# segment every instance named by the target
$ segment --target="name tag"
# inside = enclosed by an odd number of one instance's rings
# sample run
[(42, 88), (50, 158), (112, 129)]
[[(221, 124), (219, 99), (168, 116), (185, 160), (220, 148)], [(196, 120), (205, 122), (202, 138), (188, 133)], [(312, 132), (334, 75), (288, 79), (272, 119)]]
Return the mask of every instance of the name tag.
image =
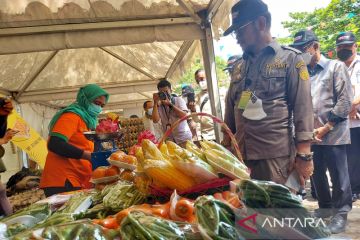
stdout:
[(238, 109), (244, 110), (246, 107), (251, 97), (251, 91), (243, 91), (240, 98), (238, 105)]

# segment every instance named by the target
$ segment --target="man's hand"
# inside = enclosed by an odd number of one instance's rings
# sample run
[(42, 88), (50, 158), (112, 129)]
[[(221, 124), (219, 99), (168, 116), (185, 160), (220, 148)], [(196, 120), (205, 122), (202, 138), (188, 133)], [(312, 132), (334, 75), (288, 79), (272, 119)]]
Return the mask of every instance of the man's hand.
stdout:
[(306, 161), (299, 159), (295, 158), (294, 169), (298, 172), (300, 184), (301, 186), (305, 187), (305, 181), (310, 178), (310, 177), (313, 173), (314, 168), (313, 163), (313, 161)]
[(189, 102), (187, 105), (187, 106), (191, 112), (196, 112), (196, 106), (195, 102), (191, 101), (193, 102)]
[(153, 96), (154, 106), (156, 104), (157, 105), (160, 99), (159, 98), (159, 94), (158, 93), (154, 93)]
[(5, 116), (9, 115), (12, 111), (13, 110), (13, 106), (11, 100), (9, 99), (5, 99), (5, 104), (2, 106), (0, 106), (0, 116)]
[(360, 119), (360, 117), (357, 109), (359, 106), (360, 105), (355, 102), (353, 102), (350, 114), (349, 113), (349, 118), (352, 119)]
[(168, 99), (164, 100), (161, 100), (162, 105), (169, 106), (173, 105), (172, 104), (170, 100)]
[(8, 143), (13, 137), (14, 136), (18, 133), (18, 131), (10, 129), (8, 129), (5, 134), (3, 138), (0, 139), (0, 145)]
[(324, 126), (322, 127), (320, 127), (314, 130), (315, 137), (315, 141), (318, 142), (322, 142), (322, 138), (329, 132), (329, 128), (328, 128)]

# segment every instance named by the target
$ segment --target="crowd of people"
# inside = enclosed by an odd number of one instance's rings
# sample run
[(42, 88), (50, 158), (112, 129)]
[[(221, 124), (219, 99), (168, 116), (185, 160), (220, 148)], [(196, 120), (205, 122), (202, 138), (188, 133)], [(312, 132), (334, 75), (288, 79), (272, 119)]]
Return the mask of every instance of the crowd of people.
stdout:
[[(266, 4), (261, 0), (241, 0), (232, 7), (232, 24), (223, 35), (233, 34), (243, 51), (243, 56), (235, 55), (229, 58), (226, 70), (231, 80), (226, 99), (222, 100), (224, 113), (224, 121), (235, 136), (246, 164), (251, 170), (251, 178), (272, 181), (285, 185), (290, 175), (295, 175), (301, 189), (310, 178), (314, 196), (318, 201), (319, 208), (314, 212), (315, 216), (323, 218), (332, 217), (329, 226), (332, 233), (339, 233), (345, 231), (347, 216), (352, 208), (352, 202), (360, 198), (360, 111), (360, 57), (357, 52), (356, 36), (351, 32), (340, 33), (334, 43), (336, 47), (337, 59), (328, 59), (322, 54), (319, 38), (310, 30), (302, 30), (295, 34), (293, 42), (290, 46), (281, 46), (271, 34), (271, 15)], [(93, 143), (84, 137), (83, 132), (95, 129), (98, 116), (109, 99), (109, 94), (94, 83), (80, 88), (76, 102), (58, 112), (53, 118), (49, 127), (48, 154), (40, 185), (48, 196), (61, 192), (87, 188), (91, 174), (91, 154), (94, 149)], [(144, 114), (143, 120), (145, 129), (150, 130), (159, 139), (180, 119), (191, 113), (200, 112), (211, 113), (210, 99), (207, 87), (206, 73), (202, 68), (194, 72), (194, 80), (200, 89), (197, 95), (190, 85), (183, 86), (181, 96), (173, 94), (171, 82), (164, 80), (159, 81), (157, 85), (158, 92), (153, 94), (153, 99), (145, 101), (143, 106)], [(184, 147), (187, 141), (215, 140), (213, 121), (208, 118), (195, 116), (187, 121), (183, 121), (171, 132), (169, 139)], [(0, 110), (0, 144), (6, 143), (16, 133), (6, 130), (6, 116), (12, 108), (7, 102)], [(222, 144), (231, 150), (230, 137), (224, 132)], [(327, 172), (331, 175), (332, 191), (330, 190)], [(4, 211), (8, 212), (5, 204)]]

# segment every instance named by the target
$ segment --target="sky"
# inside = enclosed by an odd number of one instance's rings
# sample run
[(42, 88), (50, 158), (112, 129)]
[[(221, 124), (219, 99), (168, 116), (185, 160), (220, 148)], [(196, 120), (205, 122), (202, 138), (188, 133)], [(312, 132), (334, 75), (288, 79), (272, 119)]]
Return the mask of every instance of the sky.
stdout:
[[(289, 35), (289, 32), (283, 28), (281, 22), (285, 21), (290, 20), (289, 13), (292, 12), (312, 12), (316, 9), (326, 7), (332, 0), (263, 0), (268, 6), (270, 12), (272, 16), (272, 21), (271, 32), (274, 37), (285, 37)], [(229, 56), (242, 53), (240, 46), (237, 44), (235, 39), (230, 36), (226, 37), (222, 37), (215, 45), (215, 54), (224, 58), (226, 60)]]

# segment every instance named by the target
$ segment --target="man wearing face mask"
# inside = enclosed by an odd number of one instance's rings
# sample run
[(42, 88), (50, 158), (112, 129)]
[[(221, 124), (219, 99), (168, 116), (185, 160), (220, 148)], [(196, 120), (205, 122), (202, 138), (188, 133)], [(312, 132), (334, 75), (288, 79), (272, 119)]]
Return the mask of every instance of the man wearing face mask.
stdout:
[(352, 196), (353, 202), (360, 198), (360, 147), (359, 149), (360, 143), (360, 57), (357, 53), (357, 45), (355, 35), (351, 32), (343, 32), (338, 35), (336, 39), (336, 48), (337, 56), (340, 61), (344, 62), (347, 67), (351, 82), (354, 95), (354, 99), (352, 103), (352, 108), (350, 114), (350, 126), (351, 144), (347, 146), (347, 156), (348, 166), (350, 181), (353, 197)]
[[(289, 47), (279, 45), (276, 40), (272, 38), (270, 31), (271, 23), (271, 15), (266, 4), (260, 0), (241, 0), (232, 7), (232, 25), (225, 31), (224, 36), (233, 33), (244, 53), (241, 59), (234, 64), (232, 78), (226, 99), (225, 122), (233, 132), (242, 152), (245, 162), (250, 169), (252, 178), (262, 180), (270, 180), (281, 184), (285, 183), (292, 168), (298, 173), (300, 184), (304, 186), (304, 181), (309, 178), (313, 170), (312, 155), (310, 150), (313, 128), (313, 115), (310, 88), (309, 75), (300, 51)], [(225, 133), (223, 143), (227, 148), (230, 144), (229, 139)]]
[[(315, 216), (323, 218), (332, 217), (329, 227), (332, 233), (339, 233), (345, 231), (347, 216), (352, 207), (351, 191), (347, 164), (346, 145), (350, 143), (349, 119), (348, 118), (351, 108), (351, 104), (353, 96), (349, 76), (345, 64), (339, 61), (325, 58), (320, 51), (320, 44), (315, 34), (310, 30), (303, 30), (295, 34), (293, 46), (303, 52), (312, 55), (311, 60), (307, 67), (309, 71), (311, 79), (311, 92), (314, 111), (314, 126), (315, 142), (312, 147), (314, 162), (314, 169), (313, 182), (315, 187), (319, 208), (315, 210)], [(331, 177), (333, 191), (331, 195), (326, 172), (328, 169)]]
[(154, 123), (152, 119), (153, 107), (153, 102), (151, 101), (145, 101), (143, 105), (143, 108), (145, 112), (145, 114), (143, 118), (144, 129), (147, 130), (148, 130), (154, 134), (157, 140), (158, 140), (162, 137), (163, 133), (161, 127), (161, 123)]
[[(200, 93), (198, 93), (193, 101), (188, 102), (188, 108), (193, 112), (202, 112), (212, 114), (207, 88), (207, 84), (205, 72), (203, 69), (198, 69), (195, 73), (195, 79), (201, 90)], [(206, 140), (215, 140), (215, 134), (214, 129), (213, 120), (207, 117), (201, 117), (195, 116), (193, 118), (196, 123), (200, 123), (198, 130), (198, 139), (201, 140), (205, 139)]]
[[(157, 86), (159, 92), (153, 94), (154, 105), (153, 110), (152, 116), (154, 123), (158, 123), (161, 120), (162, 129), (164, 133), (173, 126), (174, 123), (179, 119), (187, 115), (188, 109), (184, 100), (180, 97), (172, 95), (171, 83), (166, 80), (161, 80)], [(188, 125), (187, 121), (183, 121), (174, 129), (169, 137), (169, 140), (173, 141), (184, 148), (187, 140), (192, 140), (192, 134)]]

